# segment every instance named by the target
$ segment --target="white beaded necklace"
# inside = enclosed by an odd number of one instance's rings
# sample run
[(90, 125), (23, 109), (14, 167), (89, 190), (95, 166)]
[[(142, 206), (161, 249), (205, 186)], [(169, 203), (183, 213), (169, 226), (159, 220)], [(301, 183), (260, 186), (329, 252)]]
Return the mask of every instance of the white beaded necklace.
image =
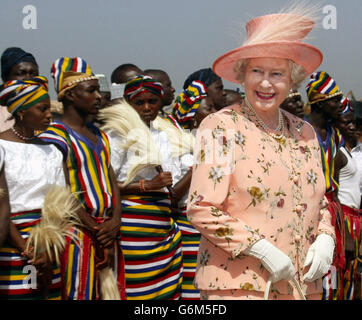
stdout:
[[(251, 105), (246, 96), (245, 95), (244, 101), (249, 110), (255, 117), (260, 126), (264, 129), (265, 132), (280, 143), (285, 143), (286, 138), (285, 137), (283, 133), (284, 129), (284, 121), (282, 113), (279, 108), (278, 110), (279, 114), (279, 122), (277, 128), (273, 130), (265, 124), (263, 120), (259, 117), (254, 109)], [(272, 132), (271, 131), (271, 130), (279, 132), (281, 132), (280, 134), (276, 134)]]
[(12, 132), (18, 137), (22, 140), (25, 141), (29, 141), (35, 138), (35, 135), (34, 135), (30, 137), (26, 137), (22, 135), (17, 131), (16, 130), (14, 127), (15, 126), (11, 127)]

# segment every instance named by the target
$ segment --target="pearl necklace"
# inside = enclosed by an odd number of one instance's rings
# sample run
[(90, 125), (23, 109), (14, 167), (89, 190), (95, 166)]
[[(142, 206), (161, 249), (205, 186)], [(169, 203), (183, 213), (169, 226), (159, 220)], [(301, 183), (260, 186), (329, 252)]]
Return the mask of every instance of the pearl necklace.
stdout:
[(274, 129), (272, 129), (266, 125), (262, 119), (260, 118), (251, 105), (246, 96), (245, 96), (244, 100), (246, 105), (251, 113), (254, 115), (259, 125), (263, 128), (265, 132), (280, 143), (285, 143), (286, 139), (283, 133), (284, 129), (284, 121), (282, 113), (279, 108), (278, 110), (279, 114), (279, 122), (277, 128), (273, 130), (281, 132), (280, 134), (276, 134), (270, 131)]
[(18, 137), (22, 140), (25, 141), (29, 141), (35, 138), (35, 136), (34, 135), (30, 137), (26, 137), (22, 135), (18, 132), (16, 130), (14, 127), (15, 126), (11, 127), (12, 132)]

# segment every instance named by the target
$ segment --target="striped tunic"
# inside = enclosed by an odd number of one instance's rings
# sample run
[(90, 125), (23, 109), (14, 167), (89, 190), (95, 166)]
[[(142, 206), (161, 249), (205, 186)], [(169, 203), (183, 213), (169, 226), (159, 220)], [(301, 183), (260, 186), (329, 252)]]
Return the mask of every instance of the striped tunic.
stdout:
[(316, 130), (316, 132), (318, 139), (321, 151), (323, 170), (325, 176), (326, 184), (326, 191), (327, 193), (335, 191), (339, 188), (338, 184), (334, 177), (334, 159), (341, 146), (344, 144), (343, 138), (338, 128), (335, 128), (328, 124), (327, 129), (327, 137), (324, 142)]
[[(58, 120), (50, 125), (45, 132), (42, 133), (38, 136), (44, 141), (55, 144), (62, 152), (66, 163), (71, 190), (84, 208), (98, 223), (102, 223), (104, 217), (109, 216), (115, 203), (113, 195), (110, 177), (110, 149), (108, 139), (106, 134), (90, 123), (89, 128), (97, 137), (97, 144), (95, 145), (88, 139), (74, 131), (70, 127)], [(74, 233), (78, 235), (79, 239), (76, 243), (66, 238), (66, 246), (62, 258), (62, 281), (64, 285), (62, 289), (62, 295), (63, 299), (74, 300), (90, 300), (99, 298), (99, 289), (97, 283), (97, 271), (95, 267), (96, 251), (95, 241), (87, 230), (74, 229)]]
[[(330, 124), (327, 124), (327, 136), (324, 142), (316, 130), (316, 132), (320, 147), (323, 170), (326, 184), (326, 193), (329, 204), (328, 210), (329, 209), (332, 219), (332, 223), (335, 228), (336, 240), (336, 244), (334, 260), (331, 268), (327, 274), (322, 278), (323, 284), (323, 289), (322, 300), (342, 299), (343, 295), (343, 281), (342, 279), (345, 260), (344, 247), (344, 223), (343, 212), (338, 202), (334, 198), (334, 192), (339, 190), (339, 186), (334, 176), (334, 162), (336, 155), (344, 142), (343, 138), (339, 130)], [(331, 286), (331, 281), (337, 282)], [(332, 280), (330, 279), (336, 279), (336, 281)]]
[(71, 189), (85, 210), (94, 217), (100, 217), (107, 216), (107, 212), (111, 210), (114, 201), (109, 173), (110, 165), (110, 149), (107, 135), (92, 124), (89, 124), (89, 128), (94, 132), (97, 137), (97, 144), (95, 145), (88, 139), (74, 131), (70, 127), (58, 120), (50, 125), (47, 130), (39, 135), (42, 140), (57, 145), (63, 153), (66, 162)]

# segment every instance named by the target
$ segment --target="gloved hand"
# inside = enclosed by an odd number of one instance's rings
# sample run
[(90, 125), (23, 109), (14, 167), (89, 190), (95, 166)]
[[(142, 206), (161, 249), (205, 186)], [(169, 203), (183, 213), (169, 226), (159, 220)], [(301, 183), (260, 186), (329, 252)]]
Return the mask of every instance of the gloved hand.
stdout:
[(264, 239), (261, 239), (251, 246), (244, 251), (243, 253), (254, 257), (260, 259), (264, 267), (268, 270), (271, 275), (272, 282), (277, 282), (283, 279), (285, 280), (289, 280), (293, 278), (296, 272), (291, 260), (288, 256), (268, 241)]
[(328, 271), (333, 260), (333, 254), (335, 245), (332, 237), (326, 234), (320, 234), (309, 248), (304, 265), (306, 267), (311, 264), (308, 272), (304, 275), (303, 280), (308, 282), (312, 282), (320, 278), (325, 275)]

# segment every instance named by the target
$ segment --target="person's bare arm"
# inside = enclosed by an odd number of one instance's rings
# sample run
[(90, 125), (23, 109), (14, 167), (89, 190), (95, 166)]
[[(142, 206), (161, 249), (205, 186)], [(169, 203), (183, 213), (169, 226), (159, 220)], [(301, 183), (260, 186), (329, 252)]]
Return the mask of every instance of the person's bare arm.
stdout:
[(4, 166), (3, 166), (0, 172), (0, 187), (1, 191), (0, 198), (0, 247), (9, 235), (10, 223), (10, 208), (8, 190), (7, 184), (5, 176), (5, 171)]

